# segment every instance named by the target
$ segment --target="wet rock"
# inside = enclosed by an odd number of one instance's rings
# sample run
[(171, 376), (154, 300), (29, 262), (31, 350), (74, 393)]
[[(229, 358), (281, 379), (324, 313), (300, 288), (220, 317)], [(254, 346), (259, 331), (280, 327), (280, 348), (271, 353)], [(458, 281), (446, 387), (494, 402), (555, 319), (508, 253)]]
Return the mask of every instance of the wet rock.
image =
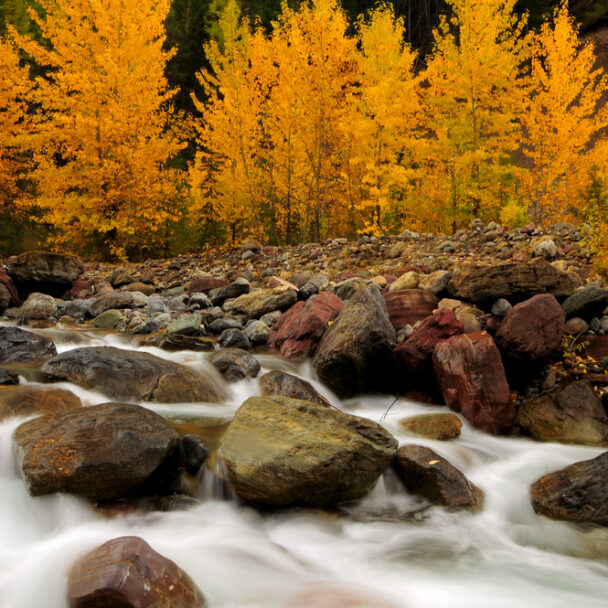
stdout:
[(64, 389), (46, 388), (31, 386), (12, 386), (0, 388), (0, 420), (16, 416), (23, 417), (69, 411), (82, 407), (80, 399), (72, 392)]
[(462, 509), (477, 510), (481, 509), (483, 502), (483, 492), (473, 484), (456, 468), (445, 459), (429, 448), (417, 445), (404, 445), (397, 450), (395, 461), (395, 469), (408, 491), (425, 498), (434, 504), (444, 506), (453, 509)]
[(141, 352), (125, 350), (112, 347), (84, 347), (65, 352), (46, 362), (42, 368), (43, 375), (50, 381), (67, 380), (85, 388), (97, 390), (114, 399), (129, 399), (172, 403), (202, 401), (219, 402), (223, 396), (220, 388), (210, 379), (185, 366)]
[(267, 343), (270, 333), (270, 329), (265, 323), (260, 320), (252, 320), (247, 323), (244, 330), (247, 337), (253, 345), (264, 345)]
[(5, 263), (8, 273), (15, 283), (18, 292), (25, 295), (34, 292), (40, 292), (60, 297), (66, 290), (70, 289), (84, 271), (84, 267), (81, 261), (75, 256), (51, 252), (31, 251), (16, 256), (10, 257)]
[(219, 344), (224, 348), (232, 348), (243, 349), (245, 350), (251, 348), (251, 344), (247, 336), (243, 330), (235, 328), (228, 328), (221, 333), (218, 339)]
[(343, 310), (323, 336), (318, 346), (313, 362), (316, 371), (320, 379), (338, 395), (345, 396), (372, 391), (386, 391), (393, 380), (392, 348), (396, 339), (395, 331), (389, 319), (384, 301), (376, 286), (362, 287), (346, 302)]
[(426, 414), (414, 416), (400, 420), (399, 423), (404, 429), (411, 433), (431, 439), (440, 440), (449, 440), (457, 437), (461, 434), (462, 423), (459, 417), (454, 414), (448, 413), (443, 414)]
[(344, 304), (336, 295), (329, 292), (325, 292), (312, 297), (305, 302), (298, 302), (282, 315), (272, 328), (268, 341), (269, 347), (278, 350), (283, 357), (292, 359), (309, 357), (314, 353), (322, 336), (325, 331), (343, 309)]
[(608, 417), (599, 398), (594, 392), (590, 385), (584, 381), (580, 381), (568, 385), (564, 388), (530, 401), (526, 401), (518, 410), (517, 421), (520, 427), (534, 438), (539, 440), (590, 445), (608, 445)]
[(181, 461), (187, 472), (192, 475), (196, 475), (207, 458), (208, 453), (208, 449), (204, 439), (198, 435), (186, 434), (181, 438)]
[(532, 505), (536, 513), (555, 519), (608, 525), (608, 452), (604, 452), (596, 458), (575, 463), (565, 468), (548, 474), (542, 477), (531, 486), (531, 495)]
[(51, 340), (30, 332), (11, 326), (0, 327), (0, 361), (5, 362), (20, 362), (39, 361), (51, 358), (56, 355), (56, 349), (54, 344)]
[(493, 301), (499, 298), (505, 298), (511, 301), (520, 301), (541, 293), (549, 293), (557, 297), (564, 297), (569, 296), (574, 292), (575, 286), (572, 278), (569, 274), (561, 272), (545, 261), (540, 259), (534, 263), (511, 263), (489, 266), (465, 266), (455, 275), (451, 279), (448, 285), (448, 293), (454, 297), (482, 303)]
[(608, 290), (600, 288), (596, 285), (589, 285), (569, 297), (563, 302), (562, 306), (568, 318), (575, 317), (580, 317), (588, 321), (595, 316), (601, 316), (602, 312), (608, 305)]
[(437, 343), (450, 337), (463, 333), (463, 324), (457, 320), (453, 311), (444, 308), (425, 318), (407, 339), (396, 346), (393, 352), (399, 371), (407, 377), (430, 372), (430, 359)]
[(439, 302), (438, 298), (431, 292), (419, 289), (412, 289), (410, 290), (402, 290), (383, 294), (391, 322), (393, 326), (397, 331), (408, 325), (412, 325), (432, 314), (437, 307)]
[(201, 314), (195, 313), (193, 314), (186, 314), (171, 322), (167, 327), (167, 332), (171, 334), (179, 334), (189, 336), (199, 333), (202, 322)]
[(250, 292), (250, 284), (248, 280), (242, 277), (235, 279), (235, 281), (229, 284), (224, 287), (214, 290), (210, 294), (210, 300), (214, 306), (222, 306), (226, 300), (237, 298)]
[(491, 336), (485, 332), (481, 332), (452, 337), (437, 344), (433, 356), (435, 374), (441, 391), (447, 404), (454, 410), (461, 413), (475, 426), (488, 432), (496, 434), (509, 431), (515, 423), (515, 411), (499, 352)]
[(272, 371), (263, 375), (260, 379), (260, 385), (262, 396), (268, 396), (275, 395), (313, 402), (319, 405), (324, 406), (331, 407), (330, 403), (316, 391), (310, 383), (288, 373), (277, 371)]
[(141, 491), (145, 481), (156, 490), (161, 476), (173, 474), (177, 460), (179, 444), (178, 436), (159, 415), (140, 406), (129, 404), (107, 403), (62, 413), (48, 414), (23, 423), (14, 432), (13, 439), (18, 467), (29, 491), (34, 496), (55, 492), (68, 492), (96, 501), (109, 501)]
[(18, 373), (12, 370), (6, 368), (0, 367), (0, 385), (15, 385), (19, 383), (19, 377)]
[(47, 320), (57, 316), (58, 310), (55, 300), (52, 296), (45, 294), (34, 292), (29, 295), (21, 307), (20, 314), (20, 320), (26, 322), (33, 320)]
[(289, 287), (278, 287), (273, 289), (261, 289), (239, 296), (239, 297), (225, 302), (223, 308), (228, 313), (242, 314), (248, 319), (258, 318), (267, 313), (277, 310), (286, 310), (296, 303), (297, 299), (297, 292)]
[(142, 538), (131, 536), (116, 538), (91, 551), (77, 561), (69, 572), (67, 597), (69, 608), (98, 608), (102, 607), (125, 608), (163, 607), (172, 608), (199, 608), (206, 605), (205, 599), (185, 572), (180, 569), (175, 563), (155, 551)]
[(126, 320), (126, 318), (121, 310), (111, 309), (103, 312), (92, 320), (92, 323), (95, 327), (100, 328), (108, 329), (115, 328), (122, 322)]
[(228, 382), (236, 382), (248, 377), (253, 378), (257, 377), (260, 370), (260, 365), (256, 358), (244, 350), (237, 348), (225, 348), (218, 351), (211, 356), (210, 361), (213, 365), (222, 375)]
[(198, 352), (210, 352), (214, 350), (215, 342), (212, 338), (193, 336), (188, 336), (180, 334), (171, 334), (164, 332), (156, 332), (142, 338), (139, 343), (142, 346), (155, 346), (169, 352), (173, 352), (185, 350), (190, 350)]
[(565, 314), (562, 308), (553, 295), (542, 294), (533, 297), (510, 308), (507, 312), (496, 333), (495, 339), (498, 346), (508, 357), (521, 361), (537, 362), (546, 359), (560, 344), (565, 328)]
[(377, 423), (310, 402), (275, 396), (271, 397), (251, 397), (240, 407), (221, 441), (219, 453), (237, 496), (253, 503), (272, 508), (300, 505), (323, 507), (358, 498), (369, 492), (392, 459), (397, 446), (396, 440)]

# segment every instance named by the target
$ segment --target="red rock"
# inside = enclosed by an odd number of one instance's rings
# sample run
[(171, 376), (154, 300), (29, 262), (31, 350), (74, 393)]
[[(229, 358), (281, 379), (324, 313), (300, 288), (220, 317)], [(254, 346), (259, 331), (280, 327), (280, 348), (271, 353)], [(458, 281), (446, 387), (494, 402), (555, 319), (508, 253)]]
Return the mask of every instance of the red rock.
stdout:
[(438, 298), (431, 292), (418, 289), (405, 289), (383, 294), (385, 300), (392, 325), (397, 330), (401, 329), (409, 324), (412, 325), (418, 321), (424, 319), (433, 313), (437, 307), (439, 302)]
[(217, 288), (221, 288), (228, 285), (229, 281), (211, 276), (204, 276), (193, 279), (187, 287), (187, 291), (190, 293), (198, 293), (202, 292), (205, 293)]
[(433, 314), (425, 318), (408, 339), (398, 345), (393, 352), (399, 369), (407, 374), (415, 374), (430, 358), (438, 342), (459, 334), (463, 334), (463, 324), (457, 320), (453, 311), (446, 308), (439, 309)]
[(343, 302), (333, 293), (325, 292), (309, 298), (306, 302), (301, 301), (297, 303), (281, 316), (272, 328), (268, 343), (271, 348), (278, 350), (284, 358), (304, 358), (313, 354), (328, 324), (336, 318), (343, 308)]
[(267, 286), (270, 288), (280, 287), (283, 286), (288, 287), (296, 291), (300, 291), (298, 287), (292, 283), (286, 280), (276, 276), (272, 276), (269, 281)]
[(10, 299), (8, 304), (14, 306), (20, 306), (20, 300), (16, 288), (12, 279), (7, 273), (0, 269), (0, 284), (4, 286), (8, 294)]
[(575, 345), (583, 345), (584, 347), (580, 354), (590, 357), (599, 362), (601, 362), (604, 358), (608, 357), (608, 334), (603, 335), (587, 335), (581, 336), (576, 340)]
[(140, 537), (127, 537), (114, 538), (90, 552), (76, 562), (69, 574), (68, 583), (68, 604), (70, 608), (94, 608), (104, 606), (113, 606), (123, 608), (137, 608), (157, 606), (164, 606), (174, 608), (200, 608), (206, 604), (205, 599), (187, 574), (172, 561), (155, 551)]
[(533, 297), (510, 308), (507, 312), (496, 334), (496, 343), (503, 353), (516, 360), (531, 361), (540, 361), (548, 357), (560, 344), (565, 328), (565, 312), (554, 296), (547, 294), (542, 294)]
[(79, 278), (75, 282), (70, 291), (72, 299), (76, 299), (87, 298), (93, 294), (93, 290), (90, 281), (85, 279)]
[(475, 426), (488, 432), (496, 434), (508, 431), (514, 426), (516, 416), (499, 351), (490, 335), (485, 331), (452, 337), (437, 344), (433, 355), (434, 371), (441, 391), (447, 404), (454, 410), (460, 412)]

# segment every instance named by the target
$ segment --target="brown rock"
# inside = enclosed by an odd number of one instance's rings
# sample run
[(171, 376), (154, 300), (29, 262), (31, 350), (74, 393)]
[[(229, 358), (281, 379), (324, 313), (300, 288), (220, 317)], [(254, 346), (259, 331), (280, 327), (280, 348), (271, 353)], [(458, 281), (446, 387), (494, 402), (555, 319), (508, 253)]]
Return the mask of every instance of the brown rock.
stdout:
[(431, 292), (418, 289), (411, 289), (407, 290), (401, 290), (383, 294), (385, 299), (388, 312), (393, 327), (397, 330), (401, 329), (407, 325), (413, 325), (418, 321), (423, 319), (432, 314), (437, 307), (439, 302), (438, 298)]
[(512, 428), (515, 422), (515, 411), (499, 352), (491, 336), (485, 332), (455, 336), (439, 343), (436, 347), (433, 355), (434, 371), (441, 391), (447, 404), (456, 411), (460, 412), (475, 426), (493, 434), (506, 432)]
[(193, 279), (186, 287), (188, 293), (207, 293), (213, 289), (223, 288), (227, 286), (231, 283), (226, 280), (216, 278), (212, 276), (203, 276)]
[(454, 414), (448, 413), (443, 414), (425, 414), (411, 417), (400, 420), (399, 423), (406, 431), (431, 439), (440, 440), (449, 440), (457, 437), (461, 434), (462, 423), (459, 417)]
[(326, 329), (342, 310), (344, 306), (342, 301), (334, 294), (329, 292), (325, 292), (309, 298), (306, 302), (298, 302), (282, 315), (272, 328), (268, 341), (269, 347), (278, 350), (283, 357), (292, 359), (309, 357), (315, 352), (317, 345)]
[(331, 407), (330, 403), (316, 391), (310, 383), (288, 373), (277, 371), (270, 371), (260, 378), (260, 387), (262, 392), (262, 396), (269, 396), (276, 395), (308, 401), (324, 406)]
[(445, 506), (451, 509), (464, 509), (477, 510), (481, 509), (483, 502), (483, 492), (473, 484), (456, 468), (430, 448), (416, 445), (404, 445), (397, 450), (395, 461), (395, 469), (408, 491), (425, 498), (434, 504)]
[(80, 399), (70, 391), (63, 389), (34, 387), (33, 386), (0, 387), (0, 421), (13, 416), (25, 417), (67, 411), (82, 407)]
[(205, 599), (189, 577), (173, 562), (155, 551), (141, 538), (132, 536), (115, 538), (86, 554), (75, 563), (68, 576), (68, 608), (146, 608), (200, 608), (206, 605)]
[(0, 268), (0, 313), (10, 306), (20, 306), (20, 300), (15, 286), (12, 279), (5, 271)]
[(560, 344), (565, 328), (566, 315), (554, 296), (547, 294), (542, 294), (533, 297), (510, 308), (507, 312), (495, 336), (496, 343), (502, 351), (512, 358), (518, 360), (538, 362), (546, 359)]
[(297, 299), (297, 291), (288, 287), (283, 286), (272, 289), (263, 289), (254, 291), (226, 301), (223, 306), (224, 310), (228, 313), (235, 314), (243, 314), (248, 319), (256, 319), (267, 313), (279, 310), (286, 310), (296, 303)]

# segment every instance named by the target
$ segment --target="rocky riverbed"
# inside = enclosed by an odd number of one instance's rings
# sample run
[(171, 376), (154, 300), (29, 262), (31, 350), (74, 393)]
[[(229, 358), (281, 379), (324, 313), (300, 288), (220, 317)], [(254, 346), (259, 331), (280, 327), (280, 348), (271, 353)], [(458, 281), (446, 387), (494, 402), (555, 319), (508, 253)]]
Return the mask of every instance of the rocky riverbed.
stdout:
[[(414, 521), (438, 510), (478, 518), (494, 510), (495, 495), (486, 481), (467, 477), (462, 457), (446, 458), (447, 445), (461, 446), (461, 430), (499, 442), (545, 442), (573, 446), (587, 456), (535, 475), (531, 465), (524, 509), (535, 509), (537, 521), (549, 518), (602, 529), (608, 521), (608, 477), (603, 450), (608, 444), (608, 288), (594, 273), (579, 230), (563, 223), (545, 231), (532, 226), (511, 231), (476, 221), (470, 229), (449, 237), (408, 232), (392, 237), (364, 237), (354, 244), (341, 239), (292, 247), (266, 247), (248, 238), (237, 248), (166, 260), (116, 265), (82, 262), (73, 256), (34, 251), (7, 259), (0, 274), (0, 420), (14, 431), (9, 443), (23, 485), (32, 497), (69, 494), (79, 497), (101, 516), (194, 511), (201, 505), (201, 479), (216, 488), (213, 494), (275, 519), (277, 514), (305, 512), (358, 519), (359, 508), (389, 482), (408, 505), (384, 504), (381, 516)], [(70, 565), (65, 602), (81, 608), (119, 600), (124, 605), (202, 606), (209, 592), (184, 561), (179, 568), (136, 534), (125, 534), (91, 547)], [(339, 592), (333, 604), (330, 591), (289, 604), (309, 607), (408, 605)], [(120, 583), (125, 562), (130, 562), (139, 582)], [(399, 415), (402, 403), (417, 403), (410, 416)], [(282, 595), (259, 605), (288, 605)], [(369, 416), (367, 403), (383, 403), (381, 410)], [(210, 592), (209, 606), (226, 605)]]

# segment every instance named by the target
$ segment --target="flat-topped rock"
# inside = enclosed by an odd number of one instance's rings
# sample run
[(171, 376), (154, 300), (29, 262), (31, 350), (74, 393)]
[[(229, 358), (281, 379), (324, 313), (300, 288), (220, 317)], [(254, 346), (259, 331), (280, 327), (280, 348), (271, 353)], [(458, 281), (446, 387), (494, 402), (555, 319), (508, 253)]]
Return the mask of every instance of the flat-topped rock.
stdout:
[(68, 390), (62, 389), (23, 385), (23, 386), (0, 387), (0, 420), (16, 416), (23, 417), (68, 411), (82, 407), (82, 402), (75, 394)]
[(0, 327), (0, 362), (19, 362), (42, 361), (51, 358), (57, 354), (56, 348), (53, 342), (49, 339), (13, 326)]

